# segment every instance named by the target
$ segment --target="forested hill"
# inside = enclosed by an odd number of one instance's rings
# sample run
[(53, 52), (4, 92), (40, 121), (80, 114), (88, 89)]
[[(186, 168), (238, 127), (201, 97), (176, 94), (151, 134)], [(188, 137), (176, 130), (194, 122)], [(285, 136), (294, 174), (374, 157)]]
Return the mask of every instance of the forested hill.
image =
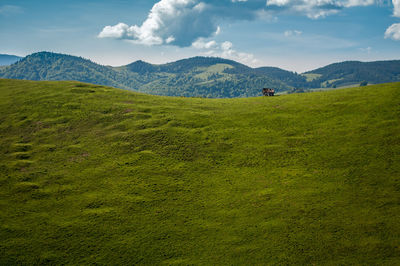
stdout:
[(22, 57), (17, 56), (13, 55), (4, 54), (0, 54), (0, 66), (5, 66), (10, 65), (16, 62), (22, 58)]
[(161, 65), (155, 65), (140, 61), (121, 67), (102, 66), (84, 58), (67, 55), (45, 52), (40, 52), (28, 56), (16, 63), (0, 70), (0, 78), (39, 80), (73, 80), (117, 87), (156, 95), (221, 98), (260, 96), (262, 87), (272, 87), (279, 91), (291, 90), (292, 86), (273, 77), (262, 73), (234, 61), (220, 58), (197, 57)]
[(349, 85), (365, 81), (371, 84), (376, 84), (390, 82), (400, 81), (400, 60), (393, 60), (391, 61), (361, 62), (357, 61), (349, 61), (333, 64), (305, 73), (305, 75), (313, 74), (315, 78), (309, 85), (316, 87), (324, 83), (329, 87)]
[(120, 73), (115, 71), (110, 67), (102, 66), (84, 58), (67, 55), (44, 52), (43, 52), (30, 55), (12, 65), (0, 70), (0, 77), (14, 79), (37, 80), (52, 80), (56, 81), (63, 80), (74, 80), (102, 85), (112, 86), (127, 89), (129, 89), (122, 81), (126, 82), (129, 77), (121, 75)]
[(252, 68), (231, 60), (215, 57), (194, 57), (192, 58), (184, 59), (169, 63), (165, 64), (157, 65), (150, 64), (141, 60), (137, 61), (125, 66), (125, 68), (133, 72), (142, 73), (140, 74), (147, 73), (161, 72), (170, 73), (180, 73), (190, 71), (200, 67), (210, 67), (214, 65), (221, 64), (229, 65), (235, 68), (242, 70), (251, 70)]
[(159, 65), (154, 65), (140, 60), (124, 66), (118, 67), (103, 66), (86, 59), (69, 55), (44, 52), (39, 52), (28, 56), (9, 66), (0, 68), (0, 78), (36, 80), (72, 80), (116, 87), (157, 95), (218, 98), (249, 97), (261, 95), (261, 89), (265, 87), (275, 88), (277, 92), (293, 91), (297, 88), (306, 89), (312, 88), (329, 87), (357, 84), (365, 80), (371, 84), (400, 81), (400, 61), (385, 61), (365, 63), (359, 62), (346, 62), (334, 64), (315, 70), (300, 75), (296, 73), (273, 67), (252, 68), (232, 60), (213, 57), (195, 57)]
[(259, 96), (263, 87), (272, 87), (277, 89), (277, 91), (286, 91), (292, 88), (291, 84), (286, 83), (271, 75), (267, 75), (259, 72), (254, 69), (234, 61), (226, 59), (213, 57), (192, 57), (194, 58), (185, 59), (170, 63), (159, 65), (154, 65), (141, 61), (137, 61), (131, 64), (117, 68), (116, 69), (134, 76), (142, 84), (137, 90), (156, 95), (193, 96), (220, 98)]
[(256, 72), (263, 75), (267, 75), (279, 80), (293, 87), (298, 88), (306, 88), (310, 87), (310, 85), (307, 81), (305, 77), (294, 72), (289, 71), (285, 70), (275, 67), (260, 67), (253, 70)]

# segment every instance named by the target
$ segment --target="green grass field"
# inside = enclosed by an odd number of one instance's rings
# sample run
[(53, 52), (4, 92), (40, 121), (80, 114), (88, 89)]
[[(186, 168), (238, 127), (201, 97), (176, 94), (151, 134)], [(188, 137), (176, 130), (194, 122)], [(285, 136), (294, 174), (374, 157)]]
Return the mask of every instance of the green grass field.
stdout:
[(112, 88), (74, 82), (41, 82), (0, 80), (0, 265), (27, 264), (166, 264), (245, 265), (267, 264), (282, 265), (400, 265), (400, 83), (313, 93), (240, 99), (171, 98), (139, 94)]

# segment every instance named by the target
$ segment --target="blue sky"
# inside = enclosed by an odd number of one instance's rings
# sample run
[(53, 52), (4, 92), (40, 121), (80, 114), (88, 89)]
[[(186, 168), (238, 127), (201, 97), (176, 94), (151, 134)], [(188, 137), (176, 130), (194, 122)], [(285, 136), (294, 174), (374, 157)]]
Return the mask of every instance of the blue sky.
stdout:
[(73, 0), (0, 0), (0, 53), (14, 54), (23, 56), (40, 51), (51, 51), (81, 56), (106, 65), (124, 65), (140, 59), (153, 63), (163, 63), (198, 55), (219, 56), (236, 60), (251, 66), (275, 66), (294, 71), (301, 72), (336, 62), (348, 60), (372, 61), (377, 60), (400, 59), (400, 0), (387, 1), (383, 0), (212, 0), (116, 0), (112, 1), (96, 0), (83, 1)]

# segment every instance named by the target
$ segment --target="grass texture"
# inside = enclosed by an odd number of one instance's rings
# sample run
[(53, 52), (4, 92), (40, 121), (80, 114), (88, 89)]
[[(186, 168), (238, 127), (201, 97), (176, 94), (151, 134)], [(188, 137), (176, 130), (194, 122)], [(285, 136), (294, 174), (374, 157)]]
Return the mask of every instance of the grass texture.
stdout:
[(107, 87), (75, 82), (43, 82), (0, 80), (0, 264), (104, 264), (125, 265), (129, 264), (278, 265), (400, 265), (400, 83), (304, 94), (238, 99), (172, 98), (140, 94)]

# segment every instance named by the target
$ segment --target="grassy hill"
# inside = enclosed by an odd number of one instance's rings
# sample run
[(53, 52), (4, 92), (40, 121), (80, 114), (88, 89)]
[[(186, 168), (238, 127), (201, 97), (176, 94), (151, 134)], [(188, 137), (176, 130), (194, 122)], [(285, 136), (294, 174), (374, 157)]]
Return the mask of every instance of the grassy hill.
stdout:
[(75, 82), (44, 82), (0, 80), (0, 264), (195, 264), (230, 265), (234, 264), (321, 265), (398, 265), (400, 261), (399, 241), (400, 237), (400, 83), (315, 93), (241, 99), (173, 98), (147, 95), (106, 87)]
[(400, 81), (400, 60), (393, 60), (389, 61), (382, 61), (368, 62), (350, 61), (332, 64), (303, 74), (308, 78), (312, 87), (334, 87), (347, 86), (355, 84), (359, 84), (364, 81), (370, 84), (377, 84), (387, 82), (393, 82)]

